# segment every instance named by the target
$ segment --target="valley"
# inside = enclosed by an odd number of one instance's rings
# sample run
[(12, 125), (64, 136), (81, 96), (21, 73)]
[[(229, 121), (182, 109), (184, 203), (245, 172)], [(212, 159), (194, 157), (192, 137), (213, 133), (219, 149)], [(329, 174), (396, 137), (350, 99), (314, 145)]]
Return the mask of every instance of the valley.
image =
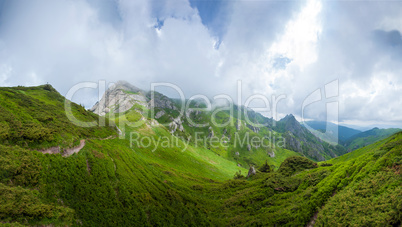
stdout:
[[(402, 180), (400, 168), (402, 161), (402, 132), (396, 132), (358, 149), (349, 152), (344, 146), (328, 143), (315, 136), (290, 115), (278, 121), (263, 116), (249, 109), (238, 107), (239, 115), (224, 111), (216, 112), (201, 110), (203, 103), (197, 100), (191, 102), (183, 117), (179, 115), (180, 103), (159, 93), (152, 100), (150, 94), (124, 82), (120, 82), (109, 90), (91, 112), (72, 102), (72, 114), (83, 123), (92, 121), (105, 122), (105, 126), (80, 127), (69, 121), (64, 112), (64, 103), (68, 101), (51, 86), (0, 88), (0, 207), (0, 221), (2, 225), (21, 226), (51, 225), (56, 226), (158, 226), (162, 225), (189, 226), (304, 226), (310, 223), (316, 226), (352, 225), (361, 226), (373, 226), (402, 225)], [(225, 126), (221, 128), (212, 123), (202, 127), (194, 127), (192, 123), (205, 124), (213, 121)], [(250, 166), (255, 166), (256, 174), (246, 178)], [(39, 152), (58, 147), (58, 153)], [(262, 126), (253, 123), (267, 124)]]

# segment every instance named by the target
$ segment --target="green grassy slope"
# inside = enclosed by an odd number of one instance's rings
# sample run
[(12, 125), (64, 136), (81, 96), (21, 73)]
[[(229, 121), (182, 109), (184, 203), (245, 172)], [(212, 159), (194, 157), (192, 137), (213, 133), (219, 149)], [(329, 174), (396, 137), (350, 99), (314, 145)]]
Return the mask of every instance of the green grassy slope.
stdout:
[[(139, 127), (120, 127), (142, 118), (135, 108), (113, 120), (125, 133), (125, 139), (115, 138), (104, 139), (111, 128), (87, 128), (82, 131), (69, 131), (68, 127), (62, 127), (52, 133), (57, 138), (65, 133), (71, 138), (86, 138), (86, 145), (80, 152), (66, 158), (58, 154), (43, 154), (31, 148), (55, 145), (56, 141), (37, 140), (31, 143), (28, 139), (18, 137), (0, 145), (0, 222), (27, 225), (42, 225), (126, 226), (130, 225), (147, 226), (273, 226), (277, 225), (304, 226), (312, 220), (319, 226), (347, 225), (351, 226), (388, 225), (400, 225), (402, 220), (402, 180), (400, 168), (402, 161), (402, 132), (370, 146), (363, 148), (324, 163), (317, 163), (300, 156), (290, 157), (295, 152), (284, 150), (268, 161), (280, 167), (274, 172), (260, 173), (248, 179), (242, 178), (230, 180), (240, 169), (245, 176), (247, 170), (240, 167), (221, 153), (193, 144), (183, 151), (184, 142), (171, 135), (167, 128), (148, 119)], [(178, 143), (171, 146), (159, 146), (130, 143), (130, 132), (138, 133), (137, 140), (165, 138)], [(37, 90), (37, 96), (43, 98), (43, 105), (57, 106), (59, 102), (47, 97), (45, 91)], [(10, 112), (9, 107), (2, 103), (0, 107)], [(77, 117), (83, 117), (87, 115), (76, 111)], [(62, 122), (64, 116), (60, 115), (57, 120)], [(31, 113), (21, 106), (22, 112)], [(25, 98), (36, 99), (34, 95)], [(72, 123), (64, 122), (68, 126)]]
[[(184, 131), (175, 130), (174, 134), (188, 139), (194, 144), (203, 145), (199, 143), (207, 144), (207, 148), (219, 155), (237, 163), (243, 166), (255, 165), (260, 166), (267, 160), (272, 165), (278, 168), (283, 159), (278, 163), (277, 156), (286, 157), (297, 155), (303, 155), (315, 160), (323, 160), (340, 155), (347, 152), (342, 147), (329, 144), (320, 140), (303, 127), (295, 120), (289, 124), (286, 122), (277, 122), (265, 117), (260, 114), (250, 110), (234, 105), (233, 112), (223, 109), (217, 112), (213, 111), (185, 109), (186, 115), (181, 117), (181, 119)], [(155, 108), (155, 113), (162, 112), (166, 113), (156, 120), (162, 124), (168, 124), (180, 116), (179, 111), (162, 108)], [(215, 143), (217, 146), (212, 145), (210, 138), (211, 134), (219, 140), (225, 139), (228, 142), (224, 144)], [(203, 104), (198, 103), (193, 101), (188, 104), (190, 108), (197, 104), (197, 108), (203, 108)], [(194, 124), (205, 125), (201, 127), (195, 127)], [(260, 126), (255, 126), (252, 124), (260, 124)], [(177, 109), (180, 109), (180, 105), (177, 105)], [(292, 143), (286, 143), (292, 139)], [(253, 139), (258, 142), (252, 143)], [(290, 130), (296, 133), (289, 133)]]
[[(26, 87), (0, 88), (0, 143), (10, 145), (17, 145), (28, 148), (45, 148), (54, 146), (71, 147), (78, 144), (81, 138), (96, 137), (101, 138), (116, 134), (115, 127), (80, 127), (71, 123), (66, 116), (64, 106), (65, 98), (58, 93), (51, 85), (43, 85), (36, 87)], [(71, 107), (73, 115), (82, 122), (98, 121), (99, 116), (85, 110), (83, 107), (73, 103)], [(106, 120), (106, 125), (109, 125), (108, 120)]]
[[(52, 137), (61, 139), (48, 141), (43, 139), (30, 140), (16, 134), (12, 137), (4, 137), (4, 145), (0, 145), (0, 199), (10, 201), (6, 206), (0, 208), (0, 221), (17, 222), (30, 225), (45, 225), (51, 223), (58, 225), (74, 224), (95, 225), (128, 225), (133, 222), (143, 226), (167, 223), (178, 225), (201, 223), (208, 223), (209, 219), (200, 207), (196, 192), (192, 188), (194, 184), (206, 185), (231, 178), (238, 170), (246, 170), (208, 150), (201, 147), (190, 147), (183, 151), (176, 143), (183, 146), (183, 142), (172, 135), (163, 127), (146, 124), (138, 128), (126, 127), (126, 139), (113, 138), (102, 139), (111, 134), (116, 134), (114, 128), (79, 128), (70, 123), (62, 113), (63, 101), (58, 93), (50, 94), (57, 97), (49, 97), (49, 91), (42, 86), (34, 88), (4, 88), (9, 106), (1, 102), (1, 108), (13, 114), (22, 126), (28, 121), (34, 121), (43, 128), (52, 128)], [(43, 154), (32, 149), (66, 144), (64, 140), (86, 139), (86, 145), (79, 153), (65, 159), (59, 154), (53, 155)], [(173, 144), (168, 147), (142, 147), (135, 144), (130, 145), (130, 132), (138, 132), (142, 138), (168, 138)], [(75, 117), (85, 120), (97, 119), (95, 115), (86, 111), (78, 105), (73, 105)], [(51, 123), (42, 123), (35, 115), (36, 111), (53, 117)], [(14, 132), (20, 129), (9, 123), (9, 119), (4, 115), (4, 121), (10, 126), (8, 130)], [(124, 119), (136, 120), (135, 111), (125, 115)], [(21, 105), (18, 101), (22, 97), (32, 105)], [(20, 196), (27, 198), (20, 202)], [(177, 221), (176, 216), (184, 217)], [(35, 110), (35, 106), (39, 106), (40, 110)], [(121, 119), (115, 119), (118, 124)]]
[[(229, 111), (222, 110), (216, 113), (209, 111), (190, 111), (187, 117), (181, 116), (183, 131), (177, 130), (172, 134), (185, 141), (189, 141), (190, 147), (204, 150), (208, 150), (221, 157), (247, 168), (249, 165), (260, 166), (267, 160), (270, 165), (278, 168), (281, 162), (288, 157), (301, 155), (299, 153), (283, 148), (284, 144), (281, 144), (282, 140), (282, 135), (270, 129), (269, 123), (264, 127), (260, 127), (257, 132), (252, 130), (252, 126), (246, 123), (244, 114), (239, 115), (236, 111), (231, 115)], [(150, 114), (151, 111), (141, 106), (136, 105), (131, 109), (119, 117), (130, 123), (142, 118), (147, 120), (148, 122), (157, 120), (157, 122), (165, 126), (160, 128), (160, 132), (164, 131), (165, 134), (161, 134), (158, 136), (166, 136), (167, 132), (171, 133), (173, 129), (169, 125), (174, 118), (178, 118), (180, 114), (179, 111), (166, 108), (155, 108), (154, 113), (162, 111), (166, 114), (157, 119), (152, 118)], [(268, 119), (259, 114), (251, 117), (254, 122), (262, 123)], [(203, 125), (202, 127), (195, 127), (192, 123)], [(252, 143), (253, 138), (260, 142)], [(165, 99), (169, 99), (165, 96), (158, 94)], [(119, 118), (113, 119), (114, 121), (119, 122)], [(131, 130), (145, 130), (139, 128)], [(198, 108), (203, 107), (200, 103)], [(177, 104), (177, 109), (181, 106)], [(251, 115), (256, 113), (250, 112)]]
[[(316, 168), (312, 165), (308, 167), (306, 160), (287, 162), (300, 167), (298, 172), (289, 176), (282, 174), (290, 168), (286, 166), (281, 167), (278, 172), (257, 175), (252, 181), (233, 180), (206, 191), (206, 194), (212, 193), (223, 200), (214, 212), (217, 223), (224, 225), (269, 226), (304, 226), (313, 221), (318, 226), (377, 226), (400, 225), (402, 220), (402, 178), (401, 174), (402, 154), (402, 132), (366, 149), (355, 151), (360, 154), (353, 157), (353, 151), (345, 161), (335, 161), (333, 166), (323, 166)], [(303, 167), (312, 168), (303, 171)]]

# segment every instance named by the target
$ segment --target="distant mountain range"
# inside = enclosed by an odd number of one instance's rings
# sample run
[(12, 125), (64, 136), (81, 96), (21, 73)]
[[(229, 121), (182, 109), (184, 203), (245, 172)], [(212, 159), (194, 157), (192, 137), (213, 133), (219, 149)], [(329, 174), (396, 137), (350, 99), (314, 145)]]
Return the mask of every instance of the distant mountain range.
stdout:
[[(239, 165), (246, 166), (253, 164), (262, 164), (266, 157), (271, 157), (282, 154), (284, 149), (296, 152), (313, 160), (320, 161), (326, 160), (347, 153), (346, 149), (336, 144), (330, 144), (313, 135), (310, 131), (303, 127), (291, 114), (278, 121), (266, 117), (250, 109), (240, 106), (233, 105), (233, 114), (228, 110), (220, 111), (214, 114), (214, 110), (206, 111), (198, 109), (205, 107), (207, 104), (200, 100), (186, 101), (186, 105), (183, 116), (180, 115), (181, 103), (162, 94), (155, 92), (144, 91), (124, 81), (120, 81), (108, 90), (99, 102), (90, 110), (102, 116), (108, 116), (112, 114), (124, 113), (125, 111), (130, 110), (136, 114), (138, 119), (143, 118), (151, 118), (161, 124), (165, 124), (170, 133), (190, 141), (195, 144), (200, 142), (196, 135), (203, 135), (208, 138), (215, 137), (222, 138), (227, 136), (228, 140), (227, 147), (219, 146), (218, 147), (207, 145), (210, 149), (218, 154), (231, 160), (235, 160)], [(267, 147), (256, 145), (235, 146), (238, 139), (243, 140), (247, 136), (254, 137), (262, 139), (267, 138), (277, 142), (284, 138), (284, 146), (278, 146), (278, 144)], [(256, 126), (252, 123), (265, 124), (264, 127)], [(144, 111), (144, 108), (153, 110), (153, 117), (150, 111)], [(204, 126), (198, 127), (193, 127), (194, 123)], [(218, 128), (217, 124), (226, 126)]]
[[(330, 136), (328, 138), (325, 138), (331, 142), (337, 142), (336, 139), (336, 135), (333, 135), (333, 131), (334, 132), (338, 132), (338, 137), (337, 135), (340, 144), (342, 144), (348, 140), (351, 137), (357, 134), (361, 133), (361, 131), (347, 127), (335, 124), (330, 122), (320, 121), (307, 121), (306, 124), (312, 128), (319, 131), (320, 132), (325, 133)], [(333, 136), (331, 137), (332, 134)]]
[[(315, 133), (315, 135), (328, 142), (332, 143), (337, 142), (337, 138), (339, 144), (343, 146), (349, 151), (355, 150), (368, 145), (374, 143), (402, 130), (397, 128), (380, 129), (376, 127), (372, 129), (365, 131), (361, 131), (344, 126), (338, 125), (330, 122), (318, 121), (307, 121), (304, 125), (306, 124), (313, 129), (326, 134)], [(335, 132), (338, 131), (338, 139), (333, 132)]]
[(344, 146), (349, 150), (355, 150), (362, 147), (369, 145), (383, 139), (388, 137), (391, 135), (401, 131), (401, 129), (397, 128), (381, 129), (377, 128), (373, 128), (373, 129), (366, 131), (362, 132), (351, 137), (344, 143)]

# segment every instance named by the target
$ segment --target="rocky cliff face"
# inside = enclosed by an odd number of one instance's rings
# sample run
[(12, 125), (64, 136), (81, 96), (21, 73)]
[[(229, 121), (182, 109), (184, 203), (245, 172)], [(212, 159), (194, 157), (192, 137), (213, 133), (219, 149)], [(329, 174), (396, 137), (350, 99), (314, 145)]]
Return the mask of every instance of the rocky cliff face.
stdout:
[(107, 90), (100, 101), (95, 104), (91, 109), (91, 111), (101, 116), (103, 116), (111, 112), (116, 113), (121, 113), (126, 111), (132, 108), (136, 104), (146, 107), (148, 107), (148, 101), (145, 92), (134, 86), (124, 81), (119, 81), (114, 85)]
[(160, 108), (165, 109), (178, 110), (178, 109), (171, 100), (167, 97), (159, 93), (155, 92), (153, 93), (153, 97), (151, 92), (148, 92), (147, 94), (147, 98), (149, 101), (149, 103), (148, 103), (151, 108)]
[[(95, 104), (91, 109), (91, 111), (101, 116), (103, 116), (109, 113), (123, 113), (131, 109), (136, 105), (136, 110), (142, 113), (141, 108), (142, 107), (155, 110), (155, 120), (150, 121), (150, 124), (158, 124), (157, 120), (166, 115), (168, 110), (178, 111), (178, 107), (167, 97), (157, 92), (152, 93), (150, 92), (146, 92), (124, 81), (119, 81), (107, 90), (100, 101)], [(177, 131), (183, 132), (184, 130), (182, 119), (180, 117), (174, 118), (169, 115), (171, 122), (168, 127), (170, 132), (173, 134)]]
[(173, 120), (169, 125), (169, 129), (171, 134), (173, 134), (178, 130), (182, 132), (184, 131), (183, 123), (181, 119), (182, 118), (175, 118), (177, 119), (173, 119)]

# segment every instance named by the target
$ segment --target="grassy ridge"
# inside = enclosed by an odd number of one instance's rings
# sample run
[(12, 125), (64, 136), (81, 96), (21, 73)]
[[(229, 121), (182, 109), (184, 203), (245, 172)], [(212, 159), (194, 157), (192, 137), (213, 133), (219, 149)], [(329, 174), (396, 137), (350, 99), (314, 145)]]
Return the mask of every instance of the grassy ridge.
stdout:
[[(85, 128), (72, 124), (66, 116), (64, 106), (65, 98), (58, 93), (50, 84), (36, 87), (28, 87), (0, 88), (0, 143), (10, 145), (17, 145), (28, 148), (45, 148), (54, 146), (71, 147), (78, 144), (80, 138), (97, 137), (105, 137), (116, 134), (115, 127), (95, 127)], [(72, 114), (79, 120), (85, 122), (98, 121), (99, 116), (85, 110), (82, 106), (72, 103)], [(106, 126), (110, 122), (106, 119)]]

